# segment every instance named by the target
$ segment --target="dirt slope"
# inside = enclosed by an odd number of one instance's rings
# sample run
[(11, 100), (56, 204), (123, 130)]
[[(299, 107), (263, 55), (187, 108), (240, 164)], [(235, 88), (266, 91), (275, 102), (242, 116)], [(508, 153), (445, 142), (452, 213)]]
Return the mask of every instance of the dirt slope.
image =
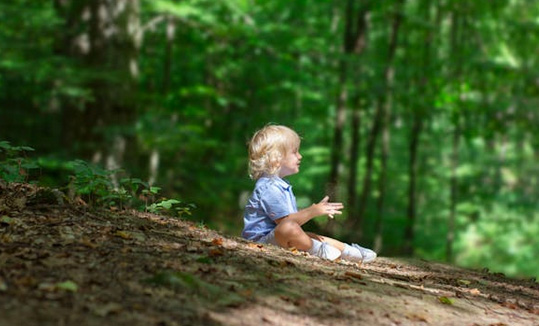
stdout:
[(134, 211), (124, 212), (90, 210), (82, 206), (65, 205), (56, 193), (26, 185), (0, 185), (0, 326), (53, 325), (312, 325), (531, 325), (539, 325), (539, 285), (534, 281), (519, 281), (486, 272), (472, 271), (424, 261), (381, 258), (374, 263), (363, 266), (342, 262), (328, 262), (308, 255), (271, 246), (257, 245), (235, 237), (229, 237), (182, 220)]

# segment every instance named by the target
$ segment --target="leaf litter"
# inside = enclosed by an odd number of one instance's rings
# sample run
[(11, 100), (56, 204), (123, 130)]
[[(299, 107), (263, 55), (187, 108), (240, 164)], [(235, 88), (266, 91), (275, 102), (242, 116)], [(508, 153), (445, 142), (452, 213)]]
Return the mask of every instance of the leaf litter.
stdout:
[(346, 262), (327, 262), (299, 251), (258, 244), (202, 227), (192, 222), (151, 214), (132, 211), (93, 210), (88, 207), (59, 201), (57, 196), (46, 195), (52, 191), (25, 184), (0, 185), (0, 325), (151, 325), (412, 325), (425, 324), (448, 325), (539, 325), (539, 287), (535, 281), (514, 280), (486, 271), (473, 271), (436, 263), (408, 259), (380, 258), (373, 263), (361, 266)]

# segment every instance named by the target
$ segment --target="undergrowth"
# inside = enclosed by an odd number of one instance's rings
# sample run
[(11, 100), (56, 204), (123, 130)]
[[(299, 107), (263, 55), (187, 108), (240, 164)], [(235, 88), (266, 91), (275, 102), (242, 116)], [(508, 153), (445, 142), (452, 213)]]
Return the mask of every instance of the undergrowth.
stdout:
[[(60, 189), (69, 200), (81, 200), (91, 206), (113, 208), (122, 210), (129, 208), (176, 217), (191, 215), (196, 206), (191, 203), (185, 203), (180, 200), (167, 198), (160, 195), (161, 188), (154, 186), (138, 178), (124, 177), (119, 177), (126, 174), (121, 170), (109, 170), (82, 160), (74, 160), (61, 163), (62, 167), (69, 175), (67, 184), (63, 185)], [(0, 179), (10, 183), (15, 182), (36, 183), (40, 185), (39, 181), (33, 180), (32, 175), (41, 175), (43, 170), (47, 170), (46, 160), (35, 159), (29, 158), (28, 153), (35, 150), (29, 146), (13, 146), (7, 141), (0, 141)]]

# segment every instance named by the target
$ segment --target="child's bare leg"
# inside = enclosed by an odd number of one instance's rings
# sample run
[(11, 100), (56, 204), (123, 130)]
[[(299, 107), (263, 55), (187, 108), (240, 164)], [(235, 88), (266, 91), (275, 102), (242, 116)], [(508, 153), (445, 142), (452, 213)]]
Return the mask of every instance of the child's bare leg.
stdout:
[(291, 221), (284, 221), (279, 223), (275, 229), (275, 239), (280, 246), (286, 248), (294, 247), (298, 249), (328, 260), (334, 260), (340, 257), (342, 253), (342, 251), (334, 247), (329, 244), (310, 237), (307, 233), (306, 234), (298, 223)]
[(345, 244), (342, 242), (332, 238), (324, 236), (309, 232), (305, 233), (310, 237), (317, 240), (321, 242), (325, 242), (338, 249), (342, 252), (344, 250)]
[(284, 221), (279, 223), (275, 229), (275, 238), (278, 244), (282, 247), (287, 248), (294, 247), (300, 250), (307, 251), (312, 247), (312, 242), (311, 238), (306, 234), (298, 223), (291, 221)]

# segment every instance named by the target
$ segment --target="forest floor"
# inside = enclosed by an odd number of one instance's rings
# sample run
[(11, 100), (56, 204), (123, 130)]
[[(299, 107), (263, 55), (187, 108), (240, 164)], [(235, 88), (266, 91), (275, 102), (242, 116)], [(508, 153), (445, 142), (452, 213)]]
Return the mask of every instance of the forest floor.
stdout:
[(296, 251), (252, 243), (236, 237), (231, 237), (183, 220), (133, 211), (94, 210), (81, 205), (62, 204), (54, 192), (22, 184), (0, 185), (0, 326), (55, 325), (153, 325), (157, 326), (190, 325), (465, 325), (473, 326), (539, 325), (539, 284), (532, 280), (517, 280), (484, 271), (468, 270), (433, 262), (380, 257), (373, 263), (361, 266), (345, 262), (330, 262)]

